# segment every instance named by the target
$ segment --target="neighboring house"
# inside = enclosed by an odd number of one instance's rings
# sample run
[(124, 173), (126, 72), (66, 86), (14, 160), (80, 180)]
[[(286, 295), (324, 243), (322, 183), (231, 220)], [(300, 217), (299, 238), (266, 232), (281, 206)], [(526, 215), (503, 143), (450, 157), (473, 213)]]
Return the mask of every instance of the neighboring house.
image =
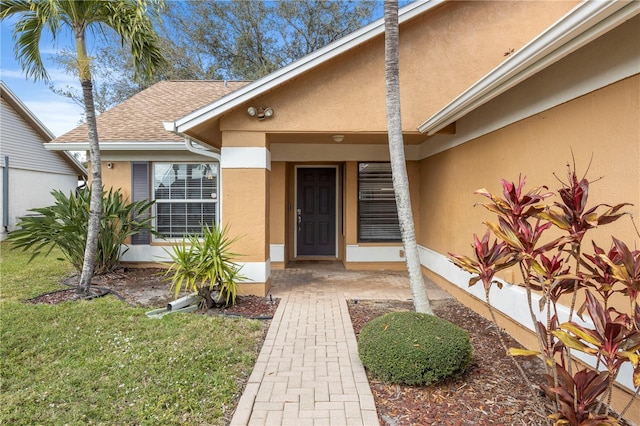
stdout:
[[(285, 267), (300, 259), (337, 259), (349, 269), (404, 269), (403, 251), (394, 206), (386, 132), (383, 22), (377, 21), (259, 80), (239, 87), (227, 95), (201, 93), (202, 105), (187, 112), (176, 105), (185, 95), (184, 82), (160, 83), (114, 109), (111, 123), (106, 123), (109, 111), (98, 118), (99, 128), (123, 138), (105, 137), (100, 129), (103, 162), (113, 164), (105, 173), (104, 184), (123, 188), (135, 197), (157, 200), (156, 227), (167, 239), (140, 236), (134, 240), (125, 260), (142, 263), (160, 260), (168, 242), (180, 239), (184, 231), (196, 231), (202, 220), (229, 225), (232, 234), (242, 236), (235, 246), (250, 282), (241, 285), (244, 291), (265, 296), (269, 290), (271, 269)], [(467, 288), (468, 277), (447, 260), (447, 252), (469, 253), (473, 233), (484, 233), (483, 221), (491, 218), (473, 192), (481, 187), (500, 192), (498, 178), (517, 180), (519, 174), (526, 175), (531, 186), (561, 187), (554, 174), (562, 178), (573, 151), (578, 172), (585, 172), (593, 156), (588, 175), (594, 180), (591, 203), (628, 203), (636, 221), (640, 213), (640, 2), (467, 2), (432, 1), (411, 3), (400, 12), (400, 61), (402, 112), (408, 171), (421, 261), (427, 274), (464, 303), (485, 314), (479, 287)], [(497, 296), (504, 326), (523, 343), (533, 347), (522, 298), (510, 297), (518, 288), (508, 288)], [(628, 218), (593, 233), (601, 246), (609, 247), (611, 233), (635, 248), (640, 241)], [(77, 130), (49, 144), (52, 149), (86, 149), (86, 136)], [(176, 108), (151, 123), (134, 114), (148, 112), (142, 105), (153, 100)], [(630, 420), (637, 422), (640, 410), (630, 410)], [(505, 282), (519, 279), (505, 273)], [(204, 86), (226, 83), (192, 82)], [(162, 119), (166, 133), (158, 131)]]
[(0, 82), (1, 109), (0, 114), (0, 183), (3, 192), (0, 201), (2, 216), (2, 227), (0, 239), (4, 240), (15, 227), (21, 216), (31, 214), (30, 209), (52, 205), (54, 200), (50, 193), (54, 190), (60, 190), (66, 193), (75, 192), (80, 181), (86, 180), (87, 170), (68, 152), (49, 152), (42, 145), (55, 137), (20, 100), (7, 86), (4, 82)]

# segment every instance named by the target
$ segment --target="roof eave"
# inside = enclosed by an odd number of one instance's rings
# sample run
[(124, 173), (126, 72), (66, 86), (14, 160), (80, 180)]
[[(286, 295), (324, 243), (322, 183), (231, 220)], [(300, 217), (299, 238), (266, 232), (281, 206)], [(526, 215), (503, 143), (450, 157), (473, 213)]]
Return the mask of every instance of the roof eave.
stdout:
[[(181, 118), (175, 120), (173, 127), (175, 131), (183, 133), (204, 122), (219, 116), (228, 111), (280, 85), (286, 81), (300, 75), (317, 66), (343, 53), (384, 33), (384, 19), (381, 18), (362, 28), (270, 74), (247, 85), (224, 97)], [(449, 0), (418, 0), (402, 8), (399, 12), (399, 24), (427, 11)]]
[[(150, 142), (133, 141), (129, 142), (101, 142), (99, 143), (101, 151), (184, 151), (186, 150), (184, 142)], [(52, 151), (84, 151), (89, 150), (89, 142), (73, 142), (59, 143), (52, 142), (44, 144), (46, 149)]]
[(560, 60), (625, 21), (640, 13), (640, 1), (583, 1), (554, 24), (465, 91), (446, 106), (420, 125), (418, 131), (432, 135), (523, 81)]

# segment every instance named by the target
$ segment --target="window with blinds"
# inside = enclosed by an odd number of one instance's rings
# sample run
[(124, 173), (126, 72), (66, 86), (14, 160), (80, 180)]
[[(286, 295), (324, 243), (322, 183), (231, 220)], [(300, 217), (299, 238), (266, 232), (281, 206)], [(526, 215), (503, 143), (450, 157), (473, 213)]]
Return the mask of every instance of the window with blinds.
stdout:
[(359, 163), (358, 168), (358, 237), (360, 242), (372, 242), (401, 241), (401, 236), (392, 179), (390, 163)]
[(218, 196), (218, 173), (217, 164), (175, 163), (153, 163), (153, 187), (155, 203), (155, 213), (156, 231), (166, 238), (183, 238), (185, 234), (202, 235), (202, 225), (216, 226), (217, 220)]

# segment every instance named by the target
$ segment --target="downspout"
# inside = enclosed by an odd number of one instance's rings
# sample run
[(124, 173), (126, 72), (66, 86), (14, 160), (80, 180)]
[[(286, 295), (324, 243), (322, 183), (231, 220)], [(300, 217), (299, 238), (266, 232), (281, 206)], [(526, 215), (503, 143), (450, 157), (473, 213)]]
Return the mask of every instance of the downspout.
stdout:
[(209, 150), (204, 148), (198, 148), (193, 145), (193, 140), (187, 136), (183, 135), (185, 142), (185, 146), (187, 149), (189, 151), (196, 154), (205, 156), (216, 159), (219, 163), (221, 159), (221, 154)]
[(8, 233), (9, 217), (9, 156), (5, 156), (4, 159), (3, 178), (2, 199), (3, 203), (2, 222), (3, 227), (5, 232)]
[(209, 150), (205, 148), (198, 148), (193, 145), (194, 141), (187, 135), (176, 130), (175, 122), (168, 121), (170, 122), (163, 122), (163, 126), (166, 131), (173, 133), (183, 138), (185, 143), (185, 148), (189, 151), (198, 155), (201, 155), (213, 158), (219, 162), (220, 162), (221, 158), (220, 154)]

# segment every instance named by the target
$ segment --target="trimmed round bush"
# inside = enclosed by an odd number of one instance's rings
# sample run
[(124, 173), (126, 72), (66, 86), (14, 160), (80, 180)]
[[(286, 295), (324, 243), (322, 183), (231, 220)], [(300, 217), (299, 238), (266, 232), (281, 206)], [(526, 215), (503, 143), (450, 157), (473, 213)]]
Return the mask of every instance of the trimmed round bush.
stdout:
[(360, 358), (366, 369), (375, 377), (386, 382), (413, 385), (428, 385), (449, 377), (463, 374), (471, 363), (473, 351), (467, 331), (445, 320), (432, 315), (407, 311), (388, 313), (369, 322), (362, 328), (358, 343)]

